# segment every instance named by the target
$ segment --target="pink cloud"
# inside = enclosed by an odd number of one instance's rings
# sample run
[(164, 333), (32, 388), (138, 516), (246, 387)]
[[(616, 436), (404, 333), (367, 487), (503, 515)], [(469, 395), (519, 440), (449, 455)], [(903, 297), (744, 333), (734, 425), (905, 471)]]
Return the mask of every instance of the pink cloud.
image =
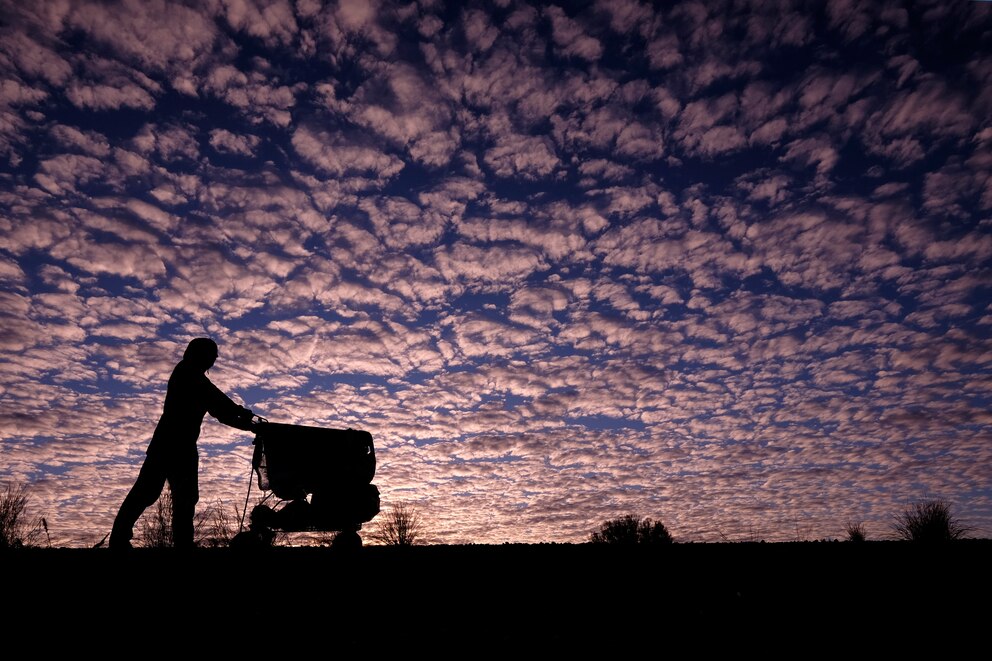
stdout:
[(130, 84), (119, 87), (104, 85), (88, 85), (73, 83), (68, 86), (66, 93), (67, 98), (76, 106), (83, 109), (93, 109), (97, 110), (118, 109), (123, 107), (149, 110), (155, 106), (155, 101), (152, 96), (139, 86)]
[(747, 84), (740, 96), (740, 114), (742, 119), (748, 127), (756, 127), (778, 121), (785, 121), (781, 116), (789, 103), (793, 100), (794, 89), (787, 85), (779, 86), (766, 81), (754, 81)]
[(841, 32), (849, 42), (862, 36), (872, 27), (873, 19), (869, 13), (870, 7), (861, 4), (853, 0), (830, 0), (827, 6), (827, 14), (829, 18), (831, 27)]
[(372, 77), (346, 101), (339, 103), (340, 107), (353, 121), (373, 134), (381, 136), (395, 145), (407, 148), (416, 161), (434, 166), (447, 164), (459, 146), (458, 130), (451, 125), (451, 112), (446, 102), (439, 98), (435, 89), (427, 84), (420, 74), (412, 67), (397, 64), (391, 67), (380, 76)]
[(563, 311), (567, 308), (569, 301), (568, 293), (560, 289), (544, 287), (526, 287), (513, 292), (510, 298), (510, 305), (509, 320), (515, 323), (547, 331), (555, 324), (554, 313)]
[(535, 180), (552, 174), (560, 164), (551, 141), (544, 137), (515, 134), (498, 138), (496, 146), (487, 150), (483, 159), (486, 164), (497, 176), (505, 178), (519, 177), (529, 180)]
[(248, 156), (254, 155), (254, 151), (260, 142), (260, 137), (250, 134), (235, 134), (225, 129), (215, 129), (210, 132), (210, 143), (214, 148), (223, 153), (230, 153)]
[(660, 158), (664, 155), (664, 145), (661, 133), (637, 122), (632, 122), (619, 131), (616, 140), (616, 154), (623, 157), (629, 157), (639, 160), (652, 160)]
[(929, 212), (948, 216), (967, 217), (969, 214), (964, 205), (969, 198), (976, 195), (979, 190), (975, 176), (966, 168), (953, 164), (949, 164), (939, 171), (927, 173), (924, 178), (923, 195), (923, 208)]
[(887, 63), (888, 67), (895, 70), (898, 76), (896, 83), (897, 88), (903, 87), (905, 83), (911, 79), (915, 78), (917, 73), (920, 72), (920, 64), (914, 57), (905, 54), (893, 56)]
[(510, 356), (519, 352), (529, 353), (544, 345), (543, 335), (536, 329), (518, 326), (487, 318), (472, 315), (462, 319), (458, 319), (456, 324), (452, 324), (455, 349), (469, 358), (477, 358), (489, 356)]
[(267, 72), (268, 66), (264, 60), (256, 59), (254, 63), (255, 70), (246, 73), (228, 64), (221, 64), (213, 67), (203, 81), (204, 87), (231, 105), (239, 109), (254, 123), (267, 121), (277, 126), (288, 127), (291, 121), (290, 109), (296, 105), (296, 94), (307, 86), (302, 84), (288, 85), (279, 84), (278, 78), (270, 78)]
[(368, 199), (360, 202), (359, 207), (368, 214), (378, 234), (387, 246), (394, 249), (400, 249), (410, 246), (432, 244), (439, 239), (445, 228), (445, 219), (437, 214), (424, 214), (420, 207), (406, 199), (393, 197), (376, 201)]
[(148, 159), (132, 151), (116, 147), (113, 151), (113, 158), (115, 165), (119, 168), (120, 172), (126, 176), (147, 173), (151, 171), (152, 166)]
[(292, 144), (298, 154), (310, 163), (328, 174), (338, 176), (346, 174), (368, 174), (389, 179), (404, 169), (404, 163), (397, 157), (380, 151), (374, 148), (348, 142), (342, 135), (337, 135), (303, 125), (297, 128), (292, 137)]
[(125, 3), (111, 6), (99, 3), (78, 3), (65, 18), (67, 26), (83, 31), (99, 42), (112, 48), (125, 57), (157, 70), (187, 65), (197, 59), (200, 53), (207, 53), (218, 35), (214, 21), (196, 9), (166, 0), (150, 0), (140, 3)]
[(927, 245), (923, 252), (928, 259), (936, 261), (987, 263), (992, 257), (992, 236), (976, 232), (972, 232), (958, 239), (934, 242)]
[(621, 34), (626, 34), (635, 31), (643, 33), (655, 25), (655, 15), (651, 6), (635, 0), (596, 0), (594, 7), (596, 11), (604, 13), (608, 16), (611, 29)]
[(838, 289), (846, 285), (852, 278), (852, 271), (864, 249), (865, 229), (859, 224), (830, 219), (821, 213), (808, 212), (781, 216), (768, 222), (751, 224), (746, 235), (754, 246), (762, 264), (775, 272), (780, 280), (788, 286), (801, 286), (821, 290)]
[(719, 234), (689, 230), (680, 222), (659, 221), (652, 219), (641, 219), (607, 231), (595, 242), (594, 249), (608, 265), (629, 268), (642, 273), (656, 273), (675, 270), (688, 272), (697, 286), (705, 287), (719, 286), (719, 278), (727, 274), (743, 277), (756, 270), (757, 266), (751, 258), (736, 250), (732, 244)]
[(680, 66), (684, 63), (684, 58), (680, 50), (680, 44), (678, 36), (672, 33), (658, 35), (651, 39), (647, 46), (647, 52), (648, 60), (652, 68), (658, 70), (665, 70)]
[(639, 187), (622, 187), (616, 186), (599, 191), (605, 194), (609, 201), (604, 213), (625, 216), (634, 214), (655, 204), (658, 193), (654, 188), (649, 186)]
[(627, 126), (631, 118), (625, 115), (621, 109), (613, 106), (608, 106), (591, 111), (584, 115), (575, 114), (565, 117), (557, 115), (552, 118), (553, 133), (558, 143), (564, 147), (575, 149), (576, 148), (592, 147), (602, 150), (610, 150), (621, 133)]
[(74, 218), (62, 210), (52, 210), (40, 209), (29, 217), (15, 217), (0, 225), (0, 247), (15, 255), (21, 255), (31, 250), (47, 250), (66, 239), (70, 234), (75, 223)]
[(449, 295), (455, 295), (463, 289), (460, 285), (446, 282), (438, 269), (406, 253), (390, 252), (380, 257), (376, 263), (376, 268), (368, 274), (369, 281), (383, 290), (394, 294), (403, 300), (404, 309), (409, 312), (420, 309), (422, 305), (443, 303)]
[(5, 79), (0, 82), (0, 97), (4, 106), (28, 104), (32, 104), (47, 98), (48, 93), (41, 89), (36, 89), (12, 79)]
[(566, 57), (576, 57), (588, 61), (596, 61), (602, 56), (603, 46), (598, 39), (588, 36), (578, 21), (567, 16), (561, 8), (553, 5), (544, 9), (544, 14), (550, 19), (552, 28), (552, 39), (559, 52)]
[(165, 161), (173, 161), (179, 159), (197, 160), (199, 156), (199, 143), (191, 128), (177, 125), (165, 126), (159, 126), (152, 124), (146, 124), (132, 139), (132, 144), (141, 154), (148, 155), (154, 153), (161, 159)]
[(633, 169), (620, 163), (603, 159), (593, 159), (580, 162), (578, 169), (581, 174), (585, 176), (600, 178), (609, 181), (616, 181), (629, 177), (635, 173)]
[(88, 155), (100, 158), (107, 157), (110, 153), (110, 146), (106, 136), (93, 131), (81, 131), (74, 127), (60, 124), (55, 126), (51, 130), (52, 135), (65, 147), (78, 149)]
[(75, 234), (65, 239), (50, 249), (50, 253), (54, 258), (63, 260), (75, 267), (92, 274), (108, 274), (135, 279), (144, 286), (156, 286), (162, 276), (166, 275), (166, 268), (162, 258), (157, 250), (147, 245), (102, 242), (98, 243), (85, 235)]
[(25, 274), (16, 261), (0, 257), (0, 281), (8, 283), (22, 283), (25, 279)]
[[(164, 236), (168, 236), (167, 232), (179, 223), (175, 220), (169, 224), (168, 218), (156, 218), (160, 211), (137, 200), (126, 200), (111, 198), (96, 198), (91, 201), (92, 209), (76, 208), (72, 210), (75, 217), (79, 219), (81, 226), (89, 230), (95, 230), (90, 234), (110, 233), (127, 242), (154, 245), (159, 242), (154, 230), (160, 230)], [(135, 223), (129, 213), (119, 213), (126, 210), (135, 202), (145, 206), (134, 205), (137, 211), (134, 215), (141, 219), (142, 212), (154, 222)], [(155, 227), (155, 219), (162, 221), (160, 227)]]
[(802, 47), (814, 39), (813, 19), (808, 15), (797, 11), (793, 11), (771, 4), (756, 3), (751, 6), (746, 19), (748, 43), (759, 48), (777, 48), (784, 46)]
[(747, 145), (747, 139), (741, 131), (733, 126), (722, 125), (708, 129), (698, 137), (691, 150), (695, 153), (706, 156), (713, 156), (723, 153), (736, 151)]
[(793, 160), (808, 166), (815, 166), (818, 175), (827, 175), (832, 171), (839, 159), (839, 153), (826, 136), (819, 136), (795, 140), (786, 145), (786, 153), (782, 156), (782, 160)]
[(776, 174), (765, 178), (757, 179), (747, 182), (740, 182), (740, 186), (748, 192), (748, 199), (757, 200), (766, 200), (769, 205), (776, 205), (790, 198), (791, 194), (790, 189), (794, 182), (791, 178), (785, 175)]
[(710, 57), (686, 71), (686, 77), (690, 84), (693, 92), (698, 92), (706, 89), (715, 83), (727, 79), (734, 80), (753, 77), (761, 72), (762, 65), (756, 60), (741, 59), (730, 63), (720, 59)]
[(916, 138), (903, 137), (894, 139), (865, 134), (865, 146), (868, 152), (874, 154), (886, 157), (892, 161), (895, 167), (904, 168), (923, 159), (926, 155), (923, 145)]
[(274, 277), (266, 273), (264, 259), (247, 266), (215, 249), (198, 243), (179, 247), (171, 254), (170, 266), (174, 268), (176, 274), (170, 277), (166, 286), (159, 286), (156, 293), (163, 308), (171, 312), (182, 312), (194, 318), (200, 315), (214, 316), (219, 313), (229, 319), (236, 319), (263, 305), (266, 298), (276, 287)]
[(418, 33), (425, 38), (430, 39), (436, 36), (444, 28), (444, 22), (435, 15), (429, 14), (422, 17), (417, 24)]
[(869, 125), (884, 136), (899, 136), (920, 132), (931, 133), (938, 137), (952, 136), (957, 137), (968, 135), (976, 121), (969, 111), (965, 98), (962, 94), (950, 88), (940, 79), (928, 78), (914, 89), (903, 91), (889, 97), (883, 108), (869, 118)]
[(704, 155), (711, 156), (722, 152), (735, 150), (746, 144), (745, 138), (733, 123), (723, 123), (735, 116), (738, 110), (738, 100), (735, 94), (726, 94), (720, 97), (700, 99), (686, 105), (679, 117), (678, 125), (673, 135), (678, 144), (689, 154)]
[(656, 86), (651, 90), (650, 94), (655, 105), (662, 118), (667, 122), (672, 119), (682, 111), (682, 104), (672, 91), (664, 87)]
[(7, 54), (25, 76), (42, 79), (52, 85), (61, 86), (68, 80), (72, 72), (72, 68), (68, 61), (47, 46), (40, 43), (26, 34), (18, 31), (5, 33), (0, 50)]
[(395, 50), (398, 41), (397, 34), (382, 22), (389, 17), (391, 10), (378, 0), (343, 0), (337, 6), (323, 10), (317, 19), (321, 38), (328, 42), (332, 54), (336, 57), (349, 54), (354, 55), (357, 43), (364, 38), (370, 42), (379, 56), (387, 56)]
[(499, 30), (491, 23), (487, 14), (479, 10), (466, 10), (462, 17), (462, 21), (465, 37), (474, 52), (484, 52), (490, 49), (499, 36)]
[(568, 256), (573, 256), (585, 248), (586, 240), (581, 231), (581, 226), (574, 222), (575, 218), (571, 217), (562, 222), (554, 221), (546, 223), (536, 219), (530, 220), (523, 218), (506, 219), (486, 217), (470, 217), (457, 224), (459, 234), (476, 242), (497, 243), (508, 241), (518, 242), (535, 250), (540, 254), (554, 260), (561, 260)]
[(503, 247), (499, 246), (485, 247), (458, 242), (449, 247), (442, 247), (435, 250), (435, 264), (440, 273), (449, 281), (463, 281), (502, 288), (513, 282), (523, 280), (536, 271), (545, 270), (548, 266), (538, 250), (528, 247)]
[(224, 15), (228, 23), (237, 30), (242, 30), (254, 37), (258, 37), (269, 47), (291, 44), (298, 31), (293, 9), (288, 0), (277, 0), (264, 2), (261, 6), (253, 0), (224, 0)]
[(70, 154), (63, 154), (43, 161), (39, 166), (39, 172), (34, 177), (48, 192), (58, 195), (77, 190), (79, 185), (91, 182), (105, 175), (106, 167), (104, 163), (94, 157)]

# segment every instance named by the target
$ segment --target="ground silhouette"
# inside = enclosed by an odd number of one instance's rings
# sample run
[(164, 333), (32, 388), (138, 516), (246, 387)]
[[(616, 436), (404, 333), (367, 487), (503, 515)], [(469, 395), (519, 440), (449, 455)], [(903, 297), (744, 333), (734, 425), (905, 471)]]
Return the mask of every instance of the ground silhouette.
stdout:
[(961, 654), (985, 629), (990, 614), (988, 562), (992, 541), (963, 540), (939, 547), (900, 542), (827, 542), (640, 545), (562, 544), (479, 546), (366, 546), (350, 553), (330, 548), (273, 547), (263, 550), (201, 549), (191, 553), (142, 548), (123, 555), (102, 549), (30, 549), (1, 556), (9, 582), (3, 602), (5, 622), (13, 632), (43, 627), (79, 643), (143, 653), (165, 644), (169, 649), (195, 647), (204, 654), (336, 654), (347, 650), (374, 658), (398, 653), (439, 657), (640, 653), (789, 655), (821, 650), (825, 653), (892, 654), (907, 648), (917, 653), (938, 646), (943, 655)]

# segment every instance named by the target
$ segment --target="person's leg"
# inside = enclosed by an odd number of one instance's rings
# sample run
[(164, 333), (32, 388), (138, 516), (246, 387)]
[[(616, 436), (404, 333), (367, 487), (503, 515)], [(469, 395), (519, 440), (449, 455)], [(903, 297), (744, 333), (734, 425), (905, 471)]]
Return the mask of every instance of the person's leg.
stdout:
[(133, 527), (146, 508), (152, 505), (158, 498), (165, 484), (166, 474), (161, 460), (154, 456), (146, 456), (135, 482), (122, 504), (115, 519), (109, 542), (111, 548), (129, 547), (133, 532)]
[(194, 547), (194, 528), (195, 506), (198, 501), (198, 457), (195, 450), (189, 455), (176, 458), (175, 462), (171, 468), (168, 479), (172, 495), (172, 514), (173, 540), (175, 548), (187, 549)]

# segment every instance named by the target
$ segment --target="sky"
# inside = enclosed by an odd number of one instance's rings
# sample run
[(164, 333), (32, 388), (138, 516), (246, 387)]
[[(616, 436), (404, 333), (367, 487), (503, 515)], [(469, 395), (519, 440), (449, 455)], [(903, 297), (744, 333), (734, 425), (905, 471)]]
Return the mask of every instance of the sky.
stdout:
[[(847, 523), (864, 523), (869, 540), (888, 538), (895, 515), (922, 498), (942, 498), (977, 537), (992, 531), (992, 3), (952, 0), (909, 2), (745, 0), (670, 3), (614, 0), (584, 2), (166, 1), (0, 0), (0, 483), (27, 484), (32, 514), (46, 517), (52, 545), (84, 547), (102, 540), (135, 477), (162, 407), (167, 379), (190, 338), (212, 336), (221, 350), (209, 379), (233, 398), (272, 422), (368, 430), (374, 438), (383, 511), (399, 503), (420, 509), (433, 543), (581, 543), (605, 521), (628, 514), (663, 522), (678, 542), (844, 538)], [(253, 436), (206, 417), (199, 444), (201, 506), (241, 512), (248, 494)]]

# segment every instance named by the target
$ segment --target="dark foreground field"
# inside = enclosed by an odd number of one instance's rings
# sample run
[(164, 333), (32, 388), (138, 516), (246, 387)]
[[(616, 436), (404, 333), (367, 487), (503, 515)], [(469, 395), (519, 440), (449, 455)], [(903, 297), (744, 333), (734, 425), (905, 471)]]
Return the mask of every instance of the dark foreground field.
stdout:
[(208, 548), (186, 554), (140, 549), (122, 554), (102, 549), (31, 549), (0, 554), (3, 574), (0, 626), (12, 641), (20, 636), (35, 653), (69, 652), (159, 657), (173, 654), (191, 658), (338, 657), (394, 657), (500, 658), (510, 656), (617, 656), (646, 653), (652, 657), (857, 656), (936, 651), (944, 658), (961, 656), (975, 644), (988, 652), (991, 541), (981, 540), (928, 548), (901, 542), (752, 544), (679, 544), (659, 549), (574, 545), (367, 547), (349, 554), (326, 548), (276, 548), (251, 552)]

